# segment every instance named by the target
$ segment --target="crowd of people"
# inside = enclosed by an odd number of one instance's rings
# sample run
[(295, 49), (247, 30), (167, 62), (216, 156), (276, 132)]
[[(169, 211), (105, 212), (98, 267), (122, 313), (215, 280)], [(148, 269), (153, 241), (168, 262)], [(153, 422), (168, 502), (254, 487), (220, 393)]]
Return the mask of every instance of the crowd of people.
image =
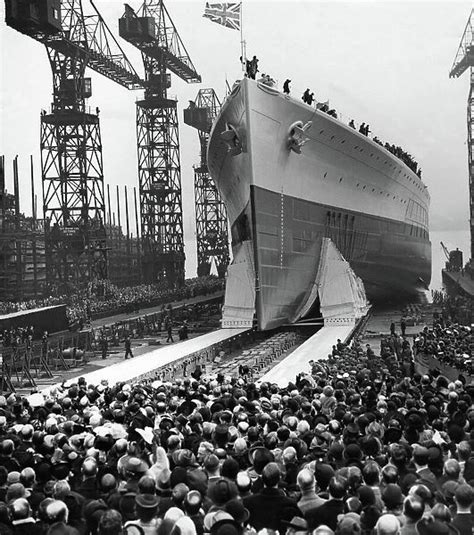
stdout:
[[(232, 535), (285, 533), (289, 535), (403, 535), (472, 534), (474, 493), (474, 387), (462, 374), (453, 383), (435, 371), (420, 376), (409, 366), (411, 348), (390, 343), (396, 332), (382, 339), (380, 355), (356, 339), (348, 346), (339, 340), (326, 360), (311, 363), (311, 369), (302, 373), (284, 387), (251, 381), (245, 376), (187, 374), (168, 382), (153, 380), (139, 383), (89, 384), (81, 378), (71, 385), (53, 388), (47, 396), (37, 393), (25, 399), (15, 394), (0, 397), (0, 533), (7, 535), (119, 535), (123, 534), (176, 535)], [(445, 341), (447, 325), (424, 330), (416, 339), (414, 349)], [(458, 329), (448, 343), (454, 347), (471, 341), (467, 329)]]
[(129, 287), (118, 287), (107, 281), (100, 281), (90, 284), (86, 292), (69, 295), (61, 295), (48, 297), (20, 302), (0, 302), (0, 314), (6, 314), (19, 311), (62, 304), (66, 304), (68, 319), (71, 324), (84, 322), (95, 317), (123, 312), (132, 312), (148, 306), (155, 306), (165, 303), (193, 298), (198, 295), (207, 295), (223, 289), (224, 281), (214, 276), (210, 276), (187, 279), (182, 287), (171, 288), (164, 283), (160, 284), (141, 285)]
[(34, 328), (32, 325), (25, 327), (21, 327), (8, 329), (4, 329), (0, 334), (0, 344), (4, 347), (14, 347), (23, 344), (27, 345), (32, 343), (35, 335)]
[(425, 326), (421, 332), (415, 337), (413, 346), (415, 353), (423, 358), (433, 358), (444, 364), (456, 369), (461, 373), (472, 374), (474, 369), (472, 365), (472, 358), (474, 351), (474, 335), (471, 329), (472, 317), (472, 299), (461, 296), (450, 296), (442, 292), (436, 292), (436, 305), (441, 305), (441, 311), (434, 311), (432, 328)]
[(399, 146), (394, 145), (387, 142), (384, 143), (375, 136), (374, 135), (373, 141), (383, 147), (405, 163), (417, 176), (421, 178), (422, 173), (421, 169), (418, 164), (415, 160), (413, 156)]

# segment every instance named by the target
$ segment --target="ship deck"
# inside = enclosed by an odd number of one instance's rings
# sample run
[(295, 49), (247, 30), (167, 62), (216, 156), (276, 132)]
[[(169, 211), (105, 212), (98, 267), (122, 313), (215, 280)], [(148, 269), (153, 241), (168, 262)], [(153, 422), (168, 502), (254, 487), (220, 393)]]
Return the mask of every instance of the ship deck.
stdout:
[(443, 281), (449, 289), (454, 289), (458, 292), (472, 298), (474, 297), (474, 279), (470, 277), (470, 275), (464, 272), (458, 271), (452, 271), (442, 270), (442, 275)]

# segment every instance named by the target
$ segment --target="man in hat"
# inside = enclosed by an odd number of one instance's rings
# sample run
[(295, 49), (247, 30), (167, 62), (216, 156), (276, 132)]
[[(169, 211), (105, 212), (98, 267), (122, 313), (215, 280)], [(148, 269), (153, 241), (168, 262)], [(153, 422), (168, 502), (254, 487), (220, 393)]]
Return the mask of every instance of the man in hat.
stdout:
[(285, 530), (285, 526), (282, 521), (288, 521), (297, 516), (301, 518), (302, 514), (294, 500), (286, 496), (283, 490), (277, 488), (281, 478), (280, 470), (278, 466), (275, 462), (270, 462), (262, 469), (262, 479), (264, 487), (260, 493), (255, 494), (245, 497), (243, 501), (250, 514), (248, 523), (258, 531), (264, 528), (277, 530), (282, 534)]
[(289, 83), (290, 85), (291, 81), (290, 79), (286, 79), (283, 86), (283, 90), (284, 94), (290, 95), (290, 88)]
[(287, 526), (286, 535), (308, 535), (308, 525), (305, 519), (301, 517), (295, 516), (289, 521), (282, 521)]
[(125, 523), (124, 528), (131, 526), (137, 526), (141, 527), (145, 535), (156, 534), (159, 526), (159, 520), (157, 516), (159, 500), (156, 495), (147, 493), (141, 494), (140, 493), (135, 496), (135, 509), (138, 519), (129, 521)]

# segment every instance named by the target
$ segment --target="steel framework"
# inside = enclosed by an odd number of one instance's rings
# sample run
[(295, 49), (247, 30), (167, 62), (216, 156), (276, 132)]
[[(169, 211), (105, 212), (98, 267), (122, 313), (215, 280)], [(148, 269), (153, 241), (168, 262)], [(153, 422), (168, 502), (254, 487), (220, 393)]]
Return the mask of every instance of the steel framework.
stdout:
[(184, 117), (185, 123), (197, 129), (200, 143), (200, 164), (194, 167), (194, 185), (196, 220), (197, 254), (197, 276), (204, 276), (209, 275), (214, 264), (219, 277), (224, 277), (229, 263), (229, 252), (227, 212), (214, 182), (209, 174), (207, 163), (207, 151), (210, 129), (220, 110), (221, 104), (213, 89), (200, 89), (196, 98), (185, 111)]
[(467, 135), (468, 157), (469, 188), (470, 224), (471, 258), (474, 259), (474, 38), (474, 9), (473, 9), (468, 20), (460, 45), (450, 72), (450, 77), (459, 78), (466, 70), (470, 69), (470, 86), (467, 105)]
[(86, 99), (91, 96), (90, 78), (85, 78), (85, 68), (90, 68), (128, 89), (142, 88), (144, 84), (131, 65), (91, 0), (94, 14), (85, 16), (81, 0), (6, 0), (6, 19), (8, 25), (45, 45), (53, 74), (53, 101), (50, 113), (41, 112), (41, 156), (44, 216), (46, 223), (46, 251), (48, 282), (66, 291), (92, 279), (107, 277), (104, 187), (102, 151), (98, 109), (93, 113), (86, 107)]
[(139, 187), (141, 214), (141, 235), (143, 251), (142, 267), (144, 282), (167, 281), (171, 286), (184, 284), (185, 266), (181, 188), (181, 174), (178, 131), (177, 100), (168, 97), (168, 90), (171, 84), (169, 70), (189, 83), (201, 81), (162, 1), (145, 0), (138, 14), (126, 4), (124, 14), (119, 21), (120, 36), (141, 50), (146, 74), (145, 98), (137, 102), (137, 136)]

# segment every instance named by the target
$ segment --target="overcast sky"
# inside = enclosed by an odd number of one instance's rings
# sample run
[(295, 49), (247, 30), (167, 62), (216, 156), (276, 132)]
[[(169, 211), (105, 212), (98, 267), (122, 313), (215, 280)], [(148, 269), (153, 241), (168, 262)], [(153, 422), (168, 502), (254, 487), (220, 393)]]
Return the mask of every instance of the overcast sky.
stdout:
[[(472, 6), (472, 2), (384, 2), (256, 1), (246, 0), (243, 6), (243, 30), (248, 56), (257, 55), (261, 72), (268, 73), (281, 84), (287, 78), (291, 79), (292, 95), (299, 98), (308, 86), (320, 101), (329, 100), (344, 121), (366, 122), (379, 138), (399, 145), (413, 155), (420, 165), (431, 195), (431, 226), (433, 230), (466, 229), (468, 225), (468, 187), (466, 129), (466, 106), (469, 83), (468, 71), (459, 79), (449, 79), (448, 75)], [(39, 148), (40, 109), (50, 107), (52, 88), (51, 72), (44, 46), (4, 25), (4, 1), (0, 4), (1, 92), (0, 153), (6, 156), (8, 190), (12, 190), (11, 161), (18, 153), (21, 176), (21, 210), (31, 214), (29, 182), (29, 155), (34, 154), (37, 192), (41, 192)], [(188, 261), (195, 266), (193, 187), (193, 164), (199, 162), (199, 146), (197, 132), (184, 124), (182, 110), (201, 88), (214, 88), (221, 98), (225, 94), (225, 79), (231, 84), (240, 76), (240, 33), (218, 25), (202, 17), (205, 1), (167, 0), (166, 6), (197, 70), (202, 76), (202, 84), (187, 84), (173, 75), (170, 94), (178, 96), (179, 106), (184, 222)], [(135, 100), (143, 94), (139, 91), (129, 91), (88, 70), (92, 80), (93, 95), (88, 104), (100, 107), (105, 180), (111, 187), (128, 185), (130, 191), (137, 183)], [(123, 3), (115, 0), (94, 0), (110, 28), (118, 35), (118, 19), (123, 13)], [(120, 38), (120, 43), (141, 76), (144, 72), (139, 53)], [(84, 10), (91, 13), (88, 0), (83, 0)], [(129, 1), (137, 10), (141, 4)]]

